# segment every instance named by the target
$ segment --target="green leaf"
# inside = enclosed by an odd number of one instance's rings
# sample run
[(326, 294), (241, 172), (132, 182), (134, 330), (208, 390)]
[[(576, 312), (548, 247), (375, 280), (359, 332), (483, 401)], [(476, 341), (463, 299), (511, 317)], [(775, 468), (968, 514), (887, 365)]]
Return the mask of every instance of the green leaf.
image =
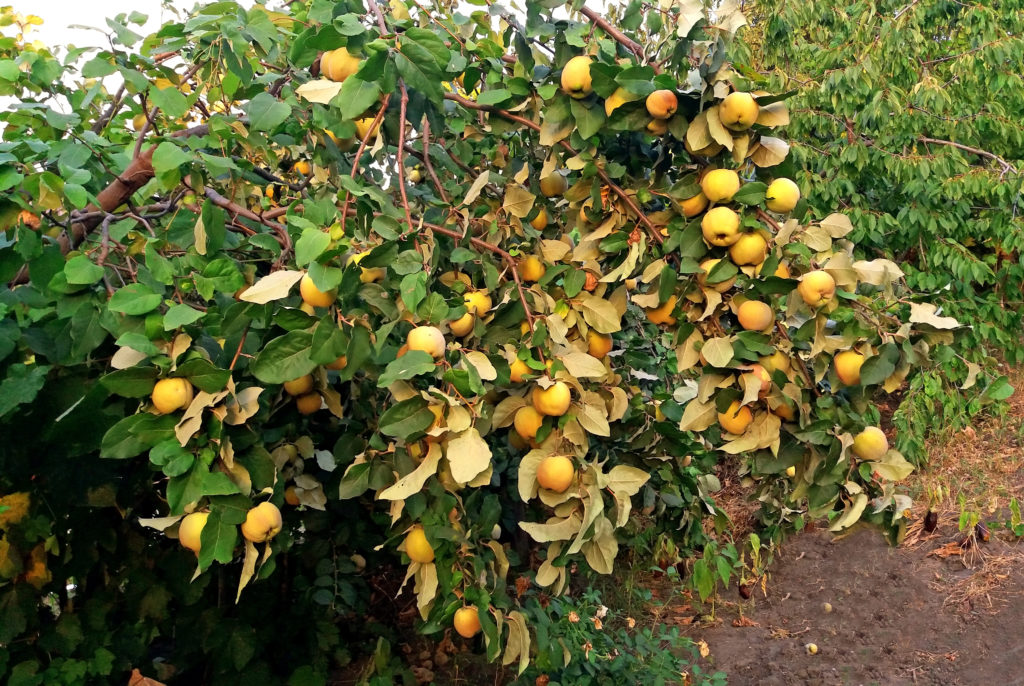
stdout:
[(345, 80), (337, 96), (332, 99), (332, 104), (339, 106), (343, 119), (355, 119), (361, 116), (364, 112), (377, 102), (381, 94), (380, 85), (374, 81), (365, 81), (354, 75)]
[(101, 443), (100, 456), (104, 458), (117, 459), (125, 459), (133, 457), (163, 441), (174, 437), (174, 427), (179, 419), (173, 415), (155, 415), (144, 412), (126, 417), (115, 424), (105, 433)]
[(763, 202), (765, 198), (767, 186), (764, 182), (751, 182), (743, 184), (733, 197), (734, 201), (744, 205), (752, 206), (757, 205)]
[(152, 86), (149, 91), (150, 100), (167, 118), (172, 120), (181, 118), (189, 109), (189, 104), (185, 95), (177, 87), (171, 87), (160, 89)]
[(380, 416), (378, 428), (385, 435), (405, 439), (423, 432), (431, 426), (435, 420), (435, 416), (428, 408), (428, 402), (420, 396), (416, 396), (398, 403), (387, 410)]
[(51, 367), (44, 365), (34, 365), (14, 364), (7, 371), (7, 376), (0, 385), (0, 417), (4, 416), (20, 405), (33, 401), (45, 383), (47, 373)]
[(180, 364), (173, 375), (186, 378), (195, 386), (208, 393), (215, 393), (224, 389), (231, 374), (230, 370), (220, 369), (205, 359), (196, 357)]
[(881, 383), (893, 373), (899, 360), (899, 350), (895, 344), (889, 343), (884, 345), (878, 350), (878, 354), (865, 360), (860, 370), (861, 384), (867, 386)]
[(443, 93), (441, 85), (441, 74), (429, 52), (415, 43), (404, 43), (395, 55), (395, 61), (399, 73), (409, 86), (421, 92), (439, 107), (443, 100)]
[(295, 379), (311, 372), (318, 365), (310, 358), (313, 335), (309, 331), (295, 330), (270, 341), (258, 355), (251, 366), (252, 374), (265, 383), (279, 384)]
[(636, 95), (644, 97), (657, 90), (653, 82), (655, 75), (653, 68), (646, 66), (635, 66), (623, 70), (615, 79), (617, 83), (628, 91)]
[(303, 231), (301, 236), (295, 243), (295, 256), (297, 264), (301, 266), (305, 266), (316, 259), (327, 249), (330, 244), (331, 240), (330, 234), (318, 228), (308, 228)]
[(147, 396), (151, 393), (158, 376), (158, 370), (154, 367), (133, 367), (115, 371), (100, 378), (100, 383), (111, 392), (124, 397), (138, 398)]
[(595, 105), (589, 106), (578, 100), (573, 100), (570, 105), (571, 110), (580, 134), (583, 138), (588, 138), (594, 135), (600, 131), (606, 119), (603, 107)]
[(402, 278), (400, 289), (400, 294), (405, 307), (410, 310), (415, 310), (422, 301), (426, 295), (427, 289), (427, 273), (420, 271), (415, 273), (409, 274)]
[(497, 105), (510, 100), (512, 95), (510, 91), (506, 89), (494, 89), (481, 92), (477, 98), (477, 102), (482, 105)]
[(185, 304), (177, 304), (170, 307), (164, 317), (164, 331), (170, 331), (194, 323), (205, 316), (204, 312), (195, 309)]
[(167, 141), (165, 141), (159, 144), (153, 155), (153, 167), (155, 172), (159, 175), (177, 168), (193, 160), (192, 156), (188, 154), (175, 144)]
[(235, 546), (238, 540), (238, 529), (237, 525), (224, 521), (220, 512), (215, 509), (210, 514), (201, 532), (200, 541), (201, 546), (198, 561), (199, 569), (206, 569), (214, 560), (223, 564), (229, 564), (233, 559)]
[(115, 292), (108, 302), (108, 310), (129, 315), (141, 315), (147, 313), (158, 307), (162, 300), (162, 295), (153, 292), (153, 290), (141, 283), (134, 283), (124, 287)]
[(291, 106), (276, 99), (271, 93), (263, 92), (255, 96), (244, 108), (249, 118), (251, 127), (258, 131), (270, 131), (286, 121), (291, 114)]
[(436, 363), (432, 356), (423, 351), (413, 350), (390, 362), (378, 380), (377, 386), (384, 389), (396, 380), (407, 380), (419, 375), (435, 371)]

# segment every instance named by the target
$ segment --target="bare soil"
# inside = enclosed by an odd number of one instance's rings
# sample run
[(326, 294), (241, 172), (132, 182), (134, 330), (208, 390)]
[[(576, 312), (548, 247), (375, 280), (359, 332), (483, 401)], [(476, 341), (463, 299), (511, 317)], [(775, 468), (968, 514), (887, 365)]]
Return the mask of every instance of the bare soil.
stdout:
[[(785, 544), (772, 569), (766, 598), (758, 588), (754, 599), (719, 611), (716, 625), (694, 631), (695, 640), (704, 639), (710, 647), (709, 664), (728, 673), (730, 686), (851, 685), (955, 685), (1004, 686), (1024, 683), (1024, 638), (1020, 629), (1024, 616), (1024, 576), (1017, 544), (994, 536), (988, 543), (976, 543), (961, 554), (956, 521), (945, 521), (935, 533), (909, 547), (891, 548), (878, 532), (864, 527), (839, 540), (823, 530), (797, 535)], [(808, 654), (809, 643), (817, 644), (818, 654)], [(740, 620), (740, 609), (748, 621)]]

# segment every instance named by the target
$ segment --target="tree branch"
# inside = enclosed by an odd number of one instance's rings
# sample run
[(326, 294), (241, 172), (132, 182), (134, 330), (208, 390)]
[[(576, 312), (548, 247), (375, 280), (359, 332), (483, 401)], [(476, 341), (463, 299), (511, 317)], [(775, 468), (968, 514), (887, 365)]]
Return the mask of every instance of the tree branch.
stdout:
[(1018, 171), (1003, 158), (990, 152), (977, 148), (969, 146), (952, 141), (937, 139), (922, 136), (918, 139), (920, 143), (929, 144), (934, 144), (948, 146), (952, 147), (995, 161), (1002, 167), (1001, 176), (1009, 172), (1016, 174)]
[[(643, 46), (631, 39), (592, 9), (585, 7), (581, 7), (580, 12), (599, 28), (610, 36), (632, 53), (639, 59), (644, 60), (645, 58)], [(656, 64), (650, 63), (656, 74), (661, 73), (661, 68)]]
[[(660, 245), (664, 242), (664, 238), (656, 227), (637, 205), (632, 197), (630, 196), (608, 176), (606, 172), (598, 166), (597, 173), (602, 180), (630, 209), (647, 230), (653, 241)], [(483, 105), (453, 93), (445, 93), (444, 97), (470, 109), (496, 114), (511, 121), (517, 122), (539, 133), (541, 129), (539, 125), (532, 121), (523, 117), (490, 105)], [(567, 142), (563, 140), (558, 144), (573, 156), (579, 155), (577, 151)]]

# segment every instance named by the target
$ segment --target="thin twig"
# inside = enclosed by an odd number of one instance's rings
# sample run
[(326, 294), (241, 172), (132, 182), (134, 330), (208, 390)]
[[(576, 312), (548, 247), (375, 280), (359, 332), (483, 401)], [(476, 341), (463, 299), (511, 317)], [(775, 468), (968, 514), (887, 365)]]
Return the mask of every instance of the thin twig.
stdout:
[(1001, 176), (1009, 172), (1016, 174), (1018, 171), (1003, 158), (990, 152), (977, 148), (969, 146), (952, 141), (937, 139), (921, 136), (918, 140), (922, 143), (943, 145), (952, 147), (983, 157), (996, 161), (1002, 168)]
[[(817, 397), (821, 397), (821, 393), (811, 376), (802, 359), (794, 349), (793, 356), (797, 363), (798, 369), (808, 387)], [(776, 321), (776, 327), (779, 332), (786, 340), (792, 344), (792, 340), (781, 321)]]
[[(660, 245), (664, 242), (664, 238), (658, 229), (635, 203), (634, 199), (609, 177), (605, 171), (598, 166), (595, 171), (602, 180), (630, 209), (647, 230), (653, 241)], [(445, 98), (456, 102), (469, 109), (495, 114), (528, 127), (539, 133), (541, 126), (530, 120), (497, 107), (477, 103), (454, 93), (444, 93)], [(559, 141), (560, 146), (573, 156), (579, 154), (567, 141)]]
[(430, 145), (430, 125), (427, 117), (425, 114), (422, 120), (422, 140), (423, 154), (422, 159), (428, 174), (431, 178), (433, 183), (439, 194), (442, 201), (447, 205), (451, 204), (450, 198), (441, 184), (434, 170), (430, 157), (429, 147)]

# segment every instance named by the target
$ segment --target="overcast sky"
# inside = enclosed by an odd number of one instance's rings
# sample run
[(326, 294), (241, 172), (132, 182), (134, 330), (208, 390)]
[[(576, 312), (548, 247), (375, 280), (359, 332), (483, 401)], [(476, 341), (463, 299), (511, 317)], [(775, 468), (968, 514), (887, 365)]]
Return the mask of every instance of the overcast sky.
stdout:
[[(142, 31), (132, 28), (138, 33), (147, 34), (157, 29), (163, 22), (174, 17), (162, 5), (167, 4), (180, 9), (190, 9), (197, 4), (196, 0), (170, 0), (166, 3), (159, 0), (0, 0), (4, 5), (9, 3), (19, 12), (26, 15), (33, 14), (42, 18), (44, 22), (42, 26), (33, 28), (32, 36), (50, 46), (72, 44), (79, 47), (93, 45), (106, 45), (101, 33), (74, 26), (91, 26), (108, 30), (103, 19), (122, 13), (138, 12), (149, 16), (149, 22)], [(599, 10), (605, 6), (608, 0), (588, 0), (587, 5)], [(252, 6), (254, 0), (237, 0), (244, 6)], [(466, 10), (471, 11), (481, 8), (467, 5)], [(530, 0), (519, 0), (519, 5)], [(381, 3), (386, 6), (386, 0)]]

